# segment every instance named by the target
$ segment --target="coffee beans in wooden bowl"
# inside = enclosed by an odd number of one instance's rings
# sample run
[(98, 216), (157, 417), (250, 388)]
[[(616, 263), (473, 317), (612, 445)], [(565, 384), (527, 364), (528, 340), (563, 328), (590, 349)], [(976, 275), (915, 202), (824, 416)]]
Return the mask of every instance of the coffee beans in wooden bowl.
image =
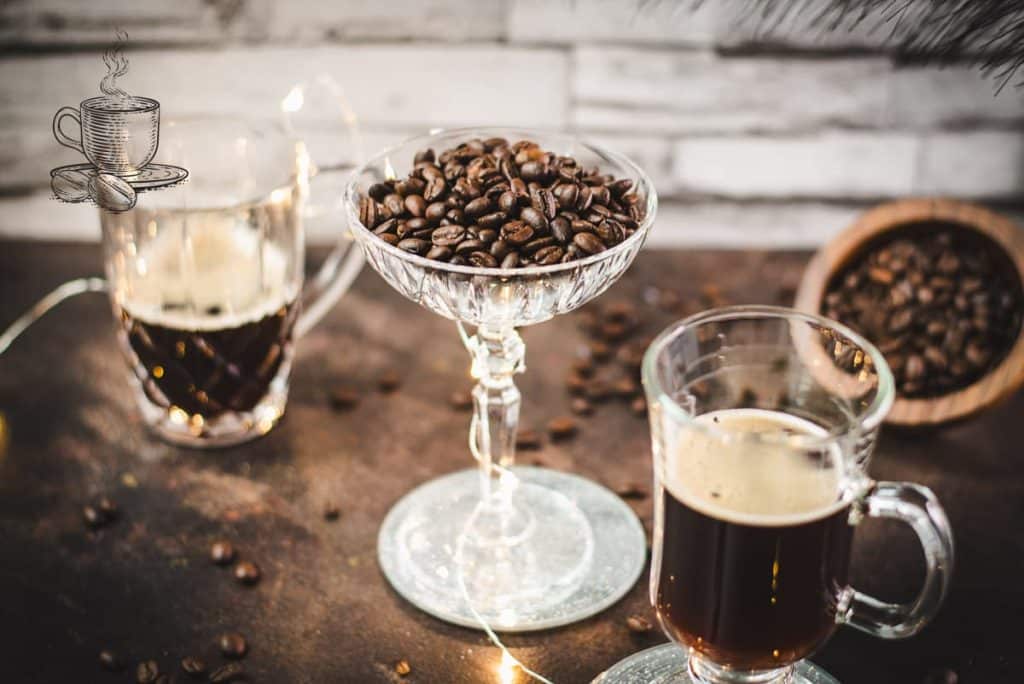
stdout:
[(894, 376), (896, 398), (888, 422), (910, 425), (935, 424), (967, 416), (1014, 391), (1024, 380), (1024, 339), (1021, 334), (1024, 309), (1024, 233), (1009, 220), (979, 206), (943, 199), (914, 199), (888, 203), (868, 212), (856, 223), (819, 251), (807, 268), (797, 296), (797, 306), (843, 322), (873, 342), (885, 356)]
[(950, 222), (926, 221), (906, 226), (868, 244), (829, 283), (821, 312), (852, 327), (877, 345), (891, 367), (899, 394), (908, 398), (932, 397), (969, 386), (1005, 359), (1021, 331), (1022, 285), (1011, 260), (995, 242), (978, 232)]
[(617, 179), (594, 168), (586, 168), (573, 157), (556, 154), (529, 140), (510, 141), (499, 137), (486, 139), (474, 138), (436, 154), (433, 149), (424, 149), (415, 154), (413, 167), (406, 177), (373, 184), (359, 199), (359, 221), (379, 238), (400, 249), (434, 260), (462, 266), (509, 269), (565, 263), (603, 252), (631, 237), (645, 218), (645, 205), (629, 179)]

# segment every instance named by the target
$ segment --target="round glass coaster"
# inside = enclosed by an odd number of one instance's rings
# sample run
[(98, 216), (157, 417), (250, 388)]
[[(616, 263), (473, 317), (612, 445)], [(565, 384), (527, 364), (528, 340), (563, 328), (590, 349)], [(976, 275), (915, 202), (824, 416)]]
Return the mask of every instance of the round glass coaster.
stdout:
[(481, 619), (497, 632), (524, 632), (558, 627), (590, 617), (616, 602), (635, 584), (645, 564), (647, 552), (643, 528), (632, 509), (608, 489), (576, 475), (533, 467), (515, 467), (510, 471), (505, 505), (481, 501), (481, 482), (478, 470), (461, 471), (427, 482), (403, 497), (388, 513), (378, 535), (378, 557), (384, 575), (395, 590), (410, 603), (441, 620), (472, 628), (481, 628)]
[[(641, 651), (622, 660), (593, 680), (592, 684), (698, 684), (688, 675), (688, 648), (674, 643), (668, 643)], [(808, 661), (801, 661), (795, 667), (790, 684), (840, 684), (837, 680), (825, 671)]]

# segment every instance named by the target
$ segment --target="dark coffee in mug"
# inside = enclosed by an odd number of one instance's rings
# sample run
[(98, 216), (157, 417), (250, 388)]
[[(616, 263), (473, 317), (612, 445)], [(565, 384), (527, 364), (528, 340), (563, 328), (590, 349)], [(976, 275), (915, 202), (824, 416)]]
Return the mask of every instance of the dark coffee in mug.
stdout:
[[(665, 536), (660, 556), (654, 559), (653, 602), (663, 626), (676, 639), (719, 664), (737, 669), (771, 669), (804, 658), (825, 642), (836, 628), (836, 608), (840, 591), (846, 586), (853, 527), (848, 522), (849, 505), (840, 500), (841, 476), (831, 464), (835, 459), (815, 460), (778, 442), (755, 445), (746, 440), (722, 440), (693, 427), (684, 429), (674, 452), (666, 455), (657, 502)], [(700, 415), (696, 424), (731, 435), (770, 431), (785, 440), (786, 435), (821, 435), (823, 430), (808, 421), (778, 412), (753, 409), (731, 409)]]
[(188, 241), (166, 240), (151, 244), (142, 262), (151, 273), (134, 281), (118, 311), (122, 335), (131, 362), (149, 400), (173, 413), (179, 409), (182, 420), (207, 421), (228, 412), (247, 412), (257, 407), (279, 375), (286, 376), (292, 353), (293, 328), (299, 309), (295, 288), (290, 287), (285, 256), (271, 244), (262, 244), (262, 257), (253, 257), (252, 237), (241, 232), (223, 234), (211, 231)]

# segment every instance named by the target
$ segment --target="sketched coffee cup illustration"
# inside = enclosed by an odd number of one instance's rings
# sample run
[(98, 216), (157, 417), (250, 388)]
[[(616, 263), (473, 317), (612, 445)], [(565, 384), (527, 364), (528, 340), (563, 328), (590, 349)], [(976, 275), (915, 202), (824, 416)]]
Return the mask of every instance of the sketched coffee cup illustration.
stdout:
[[(158, 149), (160, 110), (159, 102), (148, 97), (132, 96), (121, 98), (98, 96), (84, 100), (78, 109), (71, 107), (62, 107), (55, 115), (53, 122), (53, 132), (57, 141), (63, 145), (81, 152), (99, 171), (125, 177), (137, 175), (154, 157)], [(61, 128), (65, 118), (72, 119), (79, 127), (80, 135), (77, 139), (65, 133)]]

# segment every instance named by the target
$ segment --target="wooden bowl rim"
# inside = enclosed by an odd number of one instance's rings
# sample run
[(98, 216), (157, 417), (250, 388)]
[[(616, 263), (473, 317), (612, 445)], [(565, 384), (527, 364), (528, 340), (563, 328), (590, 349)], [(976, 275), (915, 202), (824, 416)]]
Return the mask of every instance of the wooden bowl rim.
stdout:
[[(931, 220), (942, 220), (955, 223), (989, 237), (1004, 249), (1016, 269), (1018, 277), (1024, 288), (1024, 232), (1011, 219), (978, 205), (958, 200), (925, 197), (898, 200), (882, 204), (864, 213), (849, 227), (817, 251), (805, 270), (796, 295), (795, 308), (806, 312), (819, 313), (826, 286), (834, 273), (857, 254), (866, 241), (910, 223)], [(1024, 325), (1016, 341), (1003, 360), (986, 374), (968, 386), (946, 395), (922, 399), (908, 399), (897, 396), (886, 423), (902, 425), (932, 425), (965, 418), (1008, 397), (1024, 384)]]

